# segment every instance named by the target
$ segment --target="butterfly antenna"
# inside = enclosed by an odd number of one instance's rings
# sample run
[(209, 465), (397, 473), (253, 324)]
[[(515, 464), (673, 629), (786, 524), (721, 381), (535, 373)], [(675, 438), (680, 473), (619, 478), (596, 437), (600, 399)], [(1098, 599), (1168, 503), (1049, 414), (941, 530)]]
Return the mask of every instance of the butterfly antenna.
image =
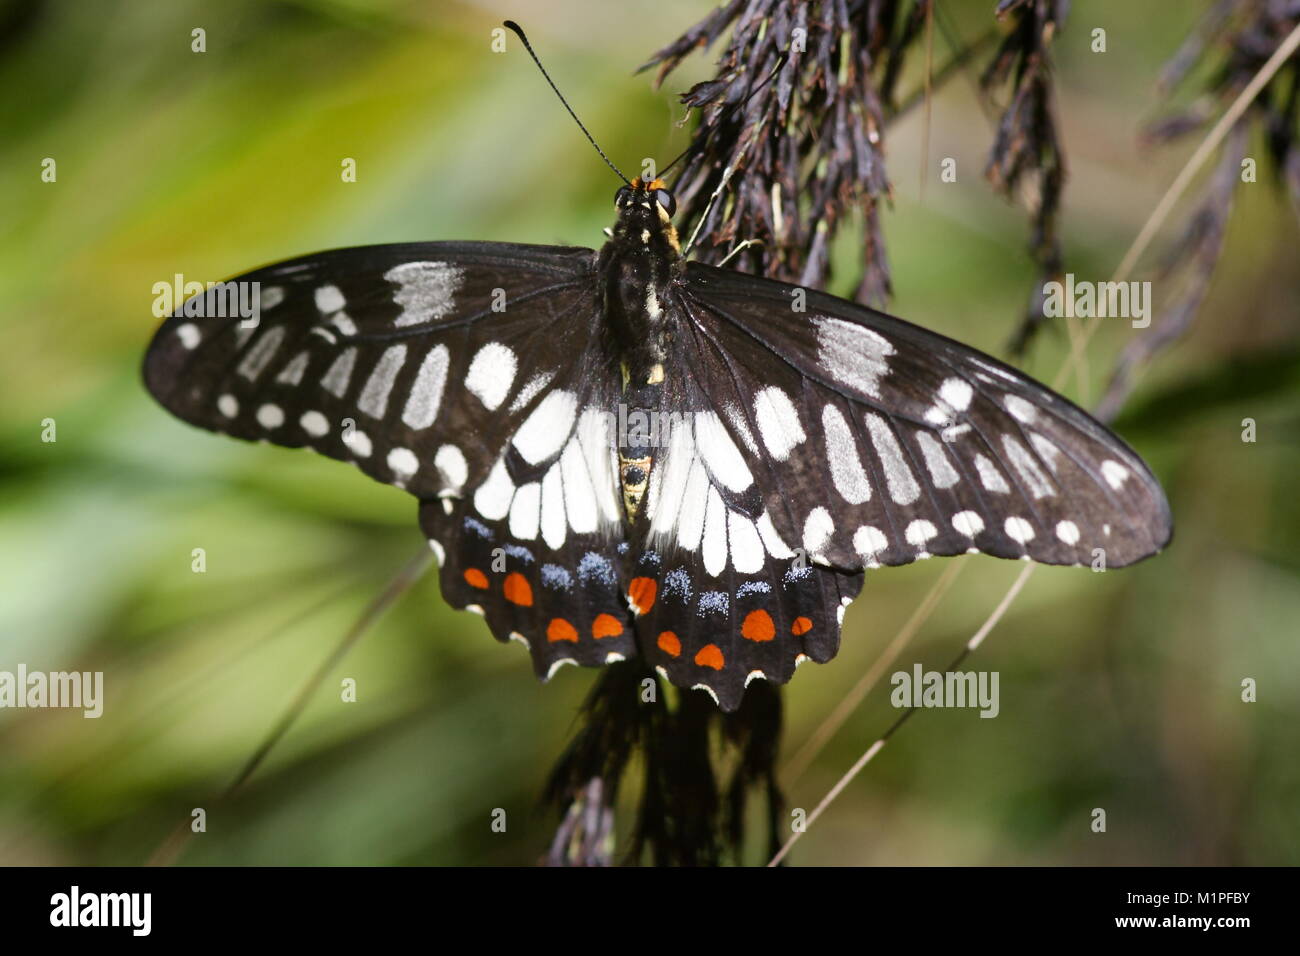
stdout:
[[(710, 132), (710, 137), (716, 132), (723, 120), (745, 105), (759, 92), (776, 77), (788, 58), (788, 53), (783, 52), (769, 74), (742, 100), (729, 106)], [(702, 149), (707, 144), (707, 140), (703, 143), (694, 143), (688, 146), (664, 168), (658, 172), (657, 176), (663, 176), (694, 150)]]
[(522, 29), (517, 23), (511, 20), (504, 20), (503, 25), (517, 35), (528, 53), (556, 95), (594, 148), (609, 167), (622, 179), (625, 184), (632, 185), (628, 179), (610, 159), (600, 147), (576, 114), (551, 78), (532, 47)]

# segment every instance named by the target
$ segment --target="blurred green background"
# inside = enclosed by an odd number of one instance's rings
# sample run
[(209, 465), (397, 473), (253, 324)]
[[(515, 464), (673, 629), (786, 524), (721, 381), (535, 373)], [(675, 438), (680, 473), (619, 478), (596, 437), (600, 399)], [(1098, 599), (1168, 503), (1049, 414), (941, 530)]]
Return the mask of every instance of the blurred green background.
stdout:
[[(199, 864), (532, 864), (545, 849), (555, 823), (535, 803), (594, 671), (567, 669), (541, 687), (519, 647), (497, 645), (479, 618), (447, 610), (429, 574), (359, 643), (246, 789), (222, 806), (215, 799), (364, 606), (423, 544), (411, 498), (325, 458), (203, 434), (170, 418), (143, 393), (137, 367), (154, 326), (152, 285), (177, 273), (206, 282), (318, 248), (425, 239), (482, 239), (599, 245), (616, 185), (512, 39), (504, 56), (491, 53), (489, 32), (505, 15), (520, 19), (585, 123), (623, 167), (672, 156), (687, 142), (675, 93), (711, 74), (711, 54), (694, 57), (659, 93), (631, 70), (709, 10), (710, 2), (291, 0), (24, 2), (0, 3), (0, 390), (0, 670), (103, 670), (105, 713), (0, 710), (0, 863), (142, 863), (195, 805), (208, 808), (208, 826), (180, 859)], [(919, 714), (803, 839), (792, 860), (804, 864), (1300, 864), (1300, 557), (1297, 219), (1265, 174), (1241, 190), (1213, 291), (1191, 335), (1143, 378), (1120, 428), (1166, 484), (1177, 526), (1171, 550), (1123, 573), (1041, 568), (969, 666), (1001, 672), (1001, 716), (935, 710)], [(935, 96), (928, 166), (956, 157), (959, 182), (918, 181), (924, 112), (916, 109), (886, 133), (896, 200), (885, 220), (900, 315), (999, 355), (1034, 281), (1023, 211), (993, 196), (980, 176), (993, 131), (964, 75)], [(1082, 278), (1106, 279), (1196, 141), (1148, 154), (1136, 146), (1138, 126), (1155, 115), (1154, 80), (1202, 5), (1077, 2), (1057, 44), (1060, 109), (1071, 168), (1063, 221), (1068, 266)], [(804, 742), (915, 610), (948, 561), (869, 573), (833, 663), (802, 668), (788, 690), (787, 755)], [(1021, 567), (989, 558), (960, 558), (967, 566), (896, 666), (941, 669), (991, 610)], [(884, 683), (800, 778), (786, 781), (790, 805), (810, 808), (895, 716)], [(1132, 329), (1107, 322), (1088, 350), (1088, 381), (1067, 391), (1088, 404)], [(1068, 348), (1064, 334), (1046, 333), (1026, 368), (1050, 380)], [(950, 5), (967, 37), (991, 24), (992, 0)], [(1107, 28), (1109, 52), (1089, 52), (1089, 31)], [(357, 680), (359, 701), (339, 702), (340, 678)], [(342, 158), (357, 159), (358, 182), (340, 182)], [(1090, 832), (1092, 808), (1107, 809), (1107, 833)], [(1258, 703), (1241, 702), (1241, 680), (1258, 680)], [(1258, 421), (1258, 442), (1241, 442), (1242, 418)], [(207, 573), (190, 571), (194, 547), (207, 549)], [(206, 29), (207, 53), (190, 52), (193, 28)], [(40, 181), (43, 158), (57, 160), (57, 183)], [(40, 441), (44, 418), (57, 420), (57, 443)], [(506, 833), (489, 828), (494, 807), (508, 811)], [(847, 233), (838, 246), (846, 266), (858, 255)], [(1185, 203), (1156, 249), (1181, 227)]]

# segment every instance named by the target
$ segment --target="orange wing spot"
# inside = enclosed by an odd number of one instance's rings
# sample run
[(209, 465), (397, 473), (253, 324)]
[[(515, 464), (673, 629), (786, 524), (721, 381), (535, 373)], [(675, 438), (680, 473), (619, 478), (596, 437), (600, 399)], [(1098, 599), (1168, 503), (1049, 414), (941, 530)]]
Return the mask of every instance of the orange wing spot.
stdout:
[(570, 622), (562, 618), (555, 618), (550, 621), (547, 630), (547, 640), (552, 643), (563, 641), (578, 642), (578, 632)]
[(528, 607), (533, 605), (533, 596), (531, 587), (527, 579), (518, 572), (512, 572), (505, 579), (503, 589), (505, 598), (513, 604)]
[(720, 670), (724, 667), (724, 657), (720, 648), (715, 644), (708, 644), (698, 651), (694, 659), (695, 663), (699, 666)]
[(632, 609), (638, 616), (649, 612), (653, 606), (657, 595), (657, 584), (654, 579), (647, 577), (636, 577), (630, 582), (628, 590), (628, 599)]
[(745, 617), (741, 630), (742, 637), (757, 642), (764, 642), (773, 640), (775, 633), (775, 628), (771, 616), (767, 611), (761, 609), (752, 611)]
[(592, 633), (594, 638), (599, 639), (621, 635), (624, 629), (622, 623), (612, 615), (603, 612), (595, 618), (592, 625)]
[(464, 580), (472, 587), (482, 590), (488, 589), (489, 585), (488, 579), (482, 571), (476, 568), (469, 568), (464, 571)]
[(660, 650), (674, 658), (680, 656), (681, 650), (681, 642), (675, 633), (669, 631), (665, 631), (660, 633), (657, 640), (657, 644)]
[(806, 633), (812, 629), (813, 623), (808, 617), (800, 616), (795, 619), (791, 627), (791, 632), (796, 635), (801, 635)]

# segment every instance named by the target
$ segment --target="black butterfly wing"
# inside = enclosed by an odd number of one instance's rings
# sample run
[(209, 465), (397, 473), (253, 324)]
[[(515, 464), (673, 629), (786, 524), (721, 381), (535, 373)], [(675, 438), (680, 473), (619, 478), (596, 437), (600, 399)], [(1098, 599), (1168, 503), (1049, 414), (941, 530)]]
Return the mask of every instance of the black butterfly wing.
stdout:
[[(548, 674), (559, 659), (601, 664), (612, 654), (634, 654), (616, 556), (623, 531), (617, 501), (613, 440), (602, 417), (590, 413), (611, 406), (606, 386), (618, 380), (602, 358), (595, 253), (585, 249), (486, 243), (422, 243), (333, 250), (267, 266), (210, 291), (163, 323), (145, 355), (145, 385), (165, 408), (189, 423), (242, 438), (313, 450), (357, 465), (375, 479), (402, 487), (421, 499), (421, 523), (442, 565), (440, 582), (447, 602), (482, 612), (497, 639), (519, 638), (530, 646), (538, 673)], [(255, 290), (261, 313), (253, 323), (233, 313), (228, 288)]]
[[(758, 678), (780, 684), (788, 682), (797, 666), (805, 661), (827, 662), (837, 653), (844, 610), (861, 589), (863, 575), (801, 565), (766, 554), (750, 519), (710, 492), (699, 533), (713, 537), (730, 555), (715, 574), (704, 563), (700, 554), (671, 537), (644, 551), (628, 589), (636, 614), (635, 627), (643, 656), (677, 686), (706, 689), (726, 712), (736, 710), (747, 686)], [(660, 500), (660, 513), (670, 505)]]
[(762, 502), (779, 537), (792, 547), (802, 547), (814, 562), (843, 570), (908, 563), (919, 558), (971, 552), (1066, 565), (1093, 563), (1099, 550), (1109, 568), (1125, 566), (1158, 552), (1172, 537), (1171, 517), (1163, 491), (1144, 463), (1123, 441), (1074, 404), (1014, 369), (943, 336), (844, 300), (780, 283), (691, 263), (682, 300), (703, 347), (725, 371), (698, 378), (699, 388), (718, 410), (734, 443), (745, 449)]
[(862, 587), (862, 569), (972, 551), (1058, 564), (1090, 563), (1099, 547), (1112, 567), (1131, 563), (1157, 551), (1170, 539), (1170, 517), (1162, 491), (1141, 460), (1113, 434), (1065, 399), (991, 358), (933, 333), (836, 298), (692, 262), (673, 305), (680, 313), (665, 410), (678, 421), (658, 452), (647, 498), (647, 552), (630, 585), (642, 608), (635, 621), (643, 653), (678, 685), (707, 687), (729, 711), (756, 677), (784, 683), (801, 660), (828, 661), (837, 651), (844, 609)]

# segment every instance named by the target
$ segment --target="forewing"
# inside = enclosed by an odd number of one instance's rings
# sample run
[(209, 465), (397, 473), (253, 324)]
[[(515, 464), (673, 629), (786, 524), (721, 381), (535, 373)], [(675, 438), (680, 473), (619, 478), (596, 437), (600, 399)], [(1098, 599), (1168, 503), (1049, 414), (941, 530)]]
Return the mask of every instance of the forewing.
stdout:
[[(423, 498), (479, 485), (497, 459), (503, 438), (515, 434), (544, 395), (546, 385), (583, 382), (597, 318), (590, 250), (475, 243), (428, 243), (368, 247), (324, 252), (272, 265), (233, 279), (192, 300), (203, 314), (193, 316), (190, 303), (162, 325), (145, 356), (144, 379), (151, 393), (171, 412), (191, 424), (247, 439), (312, 449), (357, 465), (377, 480), (401, 486)], [(252, 321), (231, 314), (229, 288), (260, 304), (260, 314)]]
[(1131, 564), (1160, 550), (1171, 537), (1171, 520), (1163, 491), (1140, 458), (1114, 434), (1065, 398), (992, 358), (901, 320), (814, 291), (692, 263), (681, 300), (702, 355), (692, 360), (713, 370), (696, 379), (753, 473), (761, 509), (782, 541), (802, 548), (815, 562), (840, 569), (905, 564), (919, 558), (972, 551), (1062, 565), (1093, 563), (1099, 550), (1111, 568)]

